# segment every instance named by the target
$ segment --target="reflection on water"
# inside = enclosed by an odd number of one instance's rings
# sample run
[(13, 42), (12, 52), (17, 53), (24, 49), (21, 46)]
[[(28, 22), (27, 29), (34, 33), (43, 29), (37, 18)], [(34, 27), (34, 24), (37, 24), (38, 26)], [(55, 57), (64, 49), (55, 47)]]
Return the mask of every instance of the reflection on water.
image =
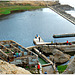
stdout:
[(44, 41), (49, 41), (47, 42), (51, 41), (50, 42), (53, 40), (54, 42), (54, 40), (58, 40), (58, 42), (63, 42), (67, 40), (71, 41), (75, 40), (75, 38), (65, 38), (61, 39), (63, 38), (57, 39), (53, 39), (53, 34), (59, 34), (70, 33), (74, 33), (75, 31), (75, 25), (74, 25), (68, 21), (57, 14), (48, 8), (45, 8), (41, 9), (33, 11), (27, 11), (18, 13), (14, 13), (10, 15), (4, 17), (0, 19), (0, 40), (13, 40), (19, 43), (25, 47), (27, 47), (33, 45), (33, 38), (34, 38), (36, 34), (38, 34), (42, 37)]
[(55, 14), (55, 12), (48, 8), (44, 8), (42, 11), (42, 12), (46, 12), (50, 13)]

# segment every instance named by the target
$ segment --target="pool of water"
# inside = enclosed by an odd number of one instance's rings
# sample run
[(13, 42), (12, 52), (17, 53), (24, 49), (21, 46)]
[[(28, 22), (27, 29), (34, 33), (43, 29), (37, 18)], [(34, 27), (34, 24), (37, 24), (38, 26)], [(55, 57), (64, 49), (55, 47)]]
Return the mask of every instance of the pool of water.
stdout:
[(57, 14), (53, 11), (48, 8), (43, 8), (41, 9), (40, 9), (32, 11), (28, 11), (16, 13), (14, 13), (10, 15), (4, 17), (0, 17), (0, 40), (13, 40), (25, 47), (31, 46), (35, 44), (33, 44), (33, 39), (37, 33), (38, 34), (42, 37), (42, 38), (44, 41), (49, 42), (53, 41), (58, 40), (58, 42), (65, 42), (66, 40), (73, 41), (75, 40), (74, 36), (73, 38), (65, 38), (55, 39), (52, 37), (54, 33), (55, 34), (59, 34), (70, 33), (74, 33), (75, 31), (75, 25), (74, 25), (59, 15)]

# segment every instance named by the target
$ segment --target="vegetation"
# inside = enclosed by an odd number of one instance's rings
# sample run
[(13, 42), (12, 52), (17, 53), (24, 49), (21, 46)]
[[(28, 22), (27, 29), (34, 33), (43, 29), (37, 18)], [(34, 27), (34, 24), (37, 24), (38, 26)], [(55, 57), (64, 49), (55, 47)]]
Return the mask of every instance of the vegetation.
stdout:
[(4, 53), (8, 53), (10, 52), (6, 52)]
[(57, 2), (47, 1), (48, 2), (44, 1), (26, 1), (25, 3), (25, 1), (21, 3), (20, 4), (17, 0), (17, 2), (13, 1), (15, 2), (9, 1), (0, 1), (0, 15), (6, 15), (11, 13), (12, 12), (21, 10), (22, 11), (32, 10), (46, 7), (48, 5), (46, 4), (51, 5), (57, 4)]
[(1, 2), (10, 2), (8, 1), (0, 1)]
[(47, 64), (47, 62), (42, 59), (40, 57), (38, 58), (40, 63), (43, 64)]
[(34, 67), (36, 66), (30, 66), (32, 67), (26, 66), (25, 69), (29, 71), (33, 74), (36, 74), (36, 69), (38, 69)]
[(60, 73), (64, 72), (64, 71), (67, 67), (67, 65), (60, 65), (62, 66), (57, 66), (58, 72)]
[(10, 14), (12, 11), (25, 10), (25, 11), (30, 10), (42, 8), (45, 6), (25, 6), (19, 5), (15, 5), (15, 6), (3, 7), (0, 8), (0, 15), (6, 14)]

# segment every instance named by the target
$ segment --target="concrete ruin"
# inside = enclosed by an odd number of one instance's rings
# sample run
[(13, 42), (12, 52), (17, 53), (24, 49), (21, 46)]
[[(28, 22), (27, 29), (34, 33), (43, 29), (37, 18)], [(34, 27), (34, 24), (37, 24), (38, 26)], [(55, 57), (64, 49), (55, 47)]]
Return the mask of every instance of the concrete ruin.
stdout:
[[(31, 51), (27, 49), (26, 49), (22, 46), (14, 41), (10, 40), (6, 40), (8, 41), (0, 41), (0, 56), (2, 60), (8, 61), (8, 56), (9, 58), (9, 62), (16, 65), (22, 64), (30, 66), (38, 64), (37, 63), (38, 59), (38, 55), (37, 55)], [(18, 53), (18, 57), (17, 54), (16, 53)], [(20, 56), (19, 54), (20, 52)], [(15, 54), (14, 55), (14, 53), (15, 53)]]
[(69, 62), (67, 67), (65, 71), (64, 70), (63, 74), (75, 74), (75, 56), (74, 54), (74, 58), (69, 61), (71, 62)]

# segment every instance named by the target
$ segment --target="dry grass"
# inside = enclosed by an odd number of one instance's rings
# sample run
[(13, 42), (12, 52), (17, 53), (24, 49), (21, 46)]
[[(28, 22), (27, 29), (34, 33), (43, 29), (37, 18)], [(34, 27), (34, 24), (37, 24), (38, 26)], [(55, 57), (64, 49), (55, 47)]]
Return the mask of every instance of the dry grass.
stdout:
[(15, 1), (11, 2), (0, 2), (0, 15), (6, 14), (10, 14), (12, 10), (13, 11), (14, 11), (18, 10), (16, 11), (21, 10), (31, 10), (45, 7), (47, 6), (47, 4), (51, 6), (52, 5), (57, 4), (57, 2), (45, 1), (18, 1), (14, 2)]
[(57, 4), (57, 2), (47, 1), (18, 1), (14, 2), (14, 1), (9, 3), (14, 4), (18, 4), (19, 5), (20, 4), (25, 5), (29, 4), (33, 6), (46, 6), (47, 4), (51, 6), (52, 5)]

